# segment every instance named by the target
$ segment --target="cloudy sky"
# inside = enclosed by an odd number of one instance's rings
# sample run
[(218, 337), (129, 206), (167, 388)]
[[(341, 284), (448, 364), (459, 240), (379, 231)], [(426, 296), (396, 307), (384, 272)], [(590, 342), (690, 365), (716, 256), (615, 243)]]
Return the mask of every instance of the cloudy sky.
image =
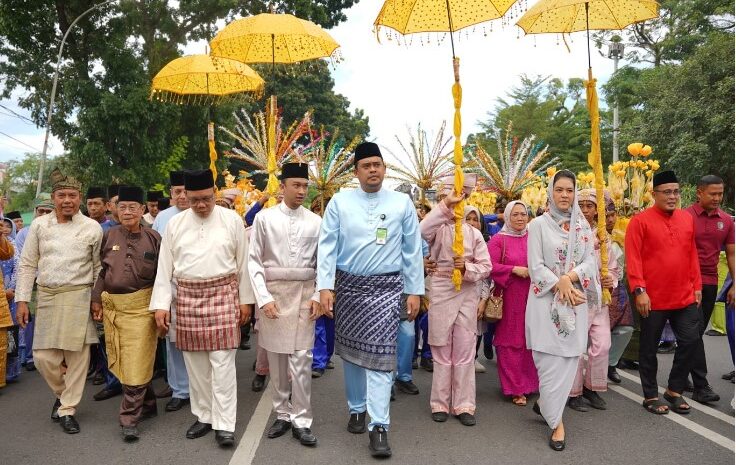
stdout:
[[(380, 44), (373, 30), (373, 23), (381, 5), (380, 0), (361, 0), (358, 4), (346, 11), (347, 21), (330, 31), (341, 47), (342, 61), (332, 68), (337, 91), (349, 99), (353, 108), (362, 108), (370, 119), (371, 139), (399, 153), (393, 136), (407, 137), (407, 126), (414, 127), (419, 123), (432, 134), (439, 128), (443, 120), (451, 121), (453, 110), (450, 90), (453, 80), (450, 45), (448, 37), (438, 45), (439, 36), (414, 36), (410, 43), (398, 45), (396, 40), (388, 41), (382, 32)], [(550, 75), (564, 79), (587, 76), (585, 33), (573, 34), (569, 52), (556, 35), (524, 37), (523, 31), (512, 25), (504, 27), (497, 21), (458, 32), (455, 39), (456, 51), (461, 60), (461, 81), (463, 88), (463, 135), (477, 131), (479, 123), (494, 106), (496, 99), (504, 96), (509, 89), (517, 83), (519, 75)], [(28, 112), (17, 107), (14, 99), (0, 101), (0, 161), (20, 158), (28, 151), (42, 151), (44, 131), (13, 113), (28, 117)], [(604, 82), (612, 73), (613, 63), (593, 49), (593, 68), (600, 82)], [(49, 154), (63, 153), (63, 145), (52, 136)], [(185, 48), (187, 52), (202, 53), (205, 44), (191, 44)], [(16, 95), (26, 92), (20, 89)]]

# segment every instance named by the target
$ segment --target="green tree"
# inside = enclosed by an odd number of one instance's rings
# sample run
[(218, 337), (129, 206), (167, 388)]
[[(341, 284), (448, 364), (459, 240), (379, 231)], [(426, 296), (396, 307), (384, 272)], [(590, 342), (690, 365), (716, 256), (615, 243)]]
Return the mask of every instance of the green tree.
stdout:
[[(26, 153), (22, 160), (9, 160), (2, 188), (4, 195), (9, 198), (9, 203), (8, 210), (28, 211), (33, 209), (33, 205), (35, 197), (40, 159), (40, 154), (36, 153)], [(44, 178), (44, 185), (48, 186), (47, 191), (50, 191), (50, 172), (56, 167), (64, 162), (64, 157), (46, 159)]]
[[(150, 80), (168, 61), (179, 56), (181, 47), (190, 40), (209, 39), (215, 35), (217, 21), (266, 11), (270, 3), (276, 12), (292, 12), (329, 28), (345, 20), (344, 9), (351, 7), (355, 0), (284, 0), (275, 2), (226, 0), (121, 0), (104, 7), (81, 20), (70, 33), (65, 48), (51, 130), (70, 151), (65, 165), (85, 182), (105, 183), (112, 179), (149, 186), (162, 181), (158, 167), (180, 144), (183, 136), (187, 139), (182, 166), (205, 166), (209, 164), (206, 125), (210, 118), (210, 109), (205, 107), (168, 105), (148, 100)], [(40, 1), (4, 0), (0, 5), (0, 73), (0, 96), (8, 98), (14, 90), (25, 89), (17, 104), (29, 110), (38, 126), (44, 126), (58, 44), (74, 19), (98, 1), (94, 0)], [(286, 105), (294, 101), (294, 111), (303, 112), (310, 108), (346, 133), (367, 132), (367, 122), (360, 112), (349, 113), (347, 99), (333, 93), (333, 83), (326, 65), (298, 76), (294, 100), (289, 98), (291, 82), (287, 80), (280, 87)], [(218, 124), (227, 124), (235, 106), (225, 105), (212, 110), (212, 115)]]
[[(506, 98), (499, 98), (496, 106), (488, 115), (488, 119), (480, 124), (484, 132), (471, 136), (470, 141), (480, 143), (488, 153), (495, 155), (497, 150), (492, 128), (505, 129), (509, 122), (513, 122), (513, 133), (521, 139), (532, 134), (537, 135), (537, 140), (549, 145), (549, 152), (560, 159), (558, 166), (577, 171), (588, 171), (587, 157), (590, 147), (590, 125), (585, 99), (584, 85), (582, 79), (571, 79), (566, 83), (556, 78), (537, 76), (533, 78), (522, 74), (519, 79), (520, 83), (509, 91)], [(610, 162), (610, 131), (606, 131), (608, 124), (608, 115), (606, 111), (601, 112), (602, 125), (601, 132), (604, 163)]]

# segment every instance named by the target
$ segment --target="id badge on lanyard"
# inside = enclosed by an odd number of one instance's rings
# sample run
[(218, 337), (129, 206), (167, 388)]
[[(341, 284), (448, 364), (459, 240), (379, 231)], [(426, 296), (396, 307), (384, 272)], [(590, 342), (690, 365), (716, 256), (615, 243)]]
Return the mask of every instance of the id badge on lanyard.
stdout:
[(376, 244), (379, 245), (385, 245), (387, 240), (387, 228), (383, 227), (380, 227), (376, 229)]

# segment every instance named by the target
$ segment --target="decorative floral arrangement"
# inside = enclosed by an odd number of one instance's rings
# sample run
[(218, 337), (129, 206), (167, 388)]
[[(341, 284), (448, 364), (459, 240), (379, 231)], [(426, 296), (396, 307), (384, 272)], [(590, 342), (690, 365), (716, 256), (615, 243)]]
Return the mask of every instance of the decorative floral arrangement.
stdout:
[[(337, 129), (328, 141), (329, 134), (321, 127), (319, 134), (311, 133), (311, 143), (300, 153), (309, 163), (309, 176), (318, 193), (314, 200), (322, 202), (332, 197), (342, 187), (351, 182), (354, 176), (353, 169), (354, 150), (360, 141), (359, 135), (347, 143)], [(324, 204), (321, 209), (324, 210)]]
[(466, 200), (466, 204), (478, 208), (482, 214), (489, 214), (494, 212), (497, 199), (497, 194), (490, 191), (482, 191), (475, 189)]
[(230, 189), (235, 189), (239, 190), (241, 194), (236, 196), (234, 203), (234, 208), (241, 218), (245, 214), (248, 208), (264, 194), (261, 191), (255, 188), (252, 183), (247, 172), (241, 170), (237, 178), (226, 169), (221, 173), (225, 181), (225, 187), (220, 192)]

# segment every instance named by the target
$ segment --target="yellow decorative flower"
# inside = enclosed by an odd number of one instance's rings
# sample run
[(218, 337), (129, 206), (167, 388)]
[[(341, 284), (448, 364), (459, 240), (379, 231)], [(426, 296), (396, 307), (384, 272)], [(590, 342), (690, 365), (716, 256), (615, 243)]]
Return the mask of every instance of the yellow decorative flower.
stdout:
[(628, 145), (627, 149), (630, 155), (634, 156), (635, 157), (640, 155), (644, 144), (643, 144), (639, 142), (635, 142), (637, 143), (632, 143)]
[(641, 156), (646, 157), (648, 157), (652, 152), (652, 147), (648, 145), (644, 145), (641, 149), (641, 153), (640, 151)]
[(547, 168), (546, 173), (549, 178), (552, 178), (557, 172), (558, 171), (556, 167), (552, 166)]

